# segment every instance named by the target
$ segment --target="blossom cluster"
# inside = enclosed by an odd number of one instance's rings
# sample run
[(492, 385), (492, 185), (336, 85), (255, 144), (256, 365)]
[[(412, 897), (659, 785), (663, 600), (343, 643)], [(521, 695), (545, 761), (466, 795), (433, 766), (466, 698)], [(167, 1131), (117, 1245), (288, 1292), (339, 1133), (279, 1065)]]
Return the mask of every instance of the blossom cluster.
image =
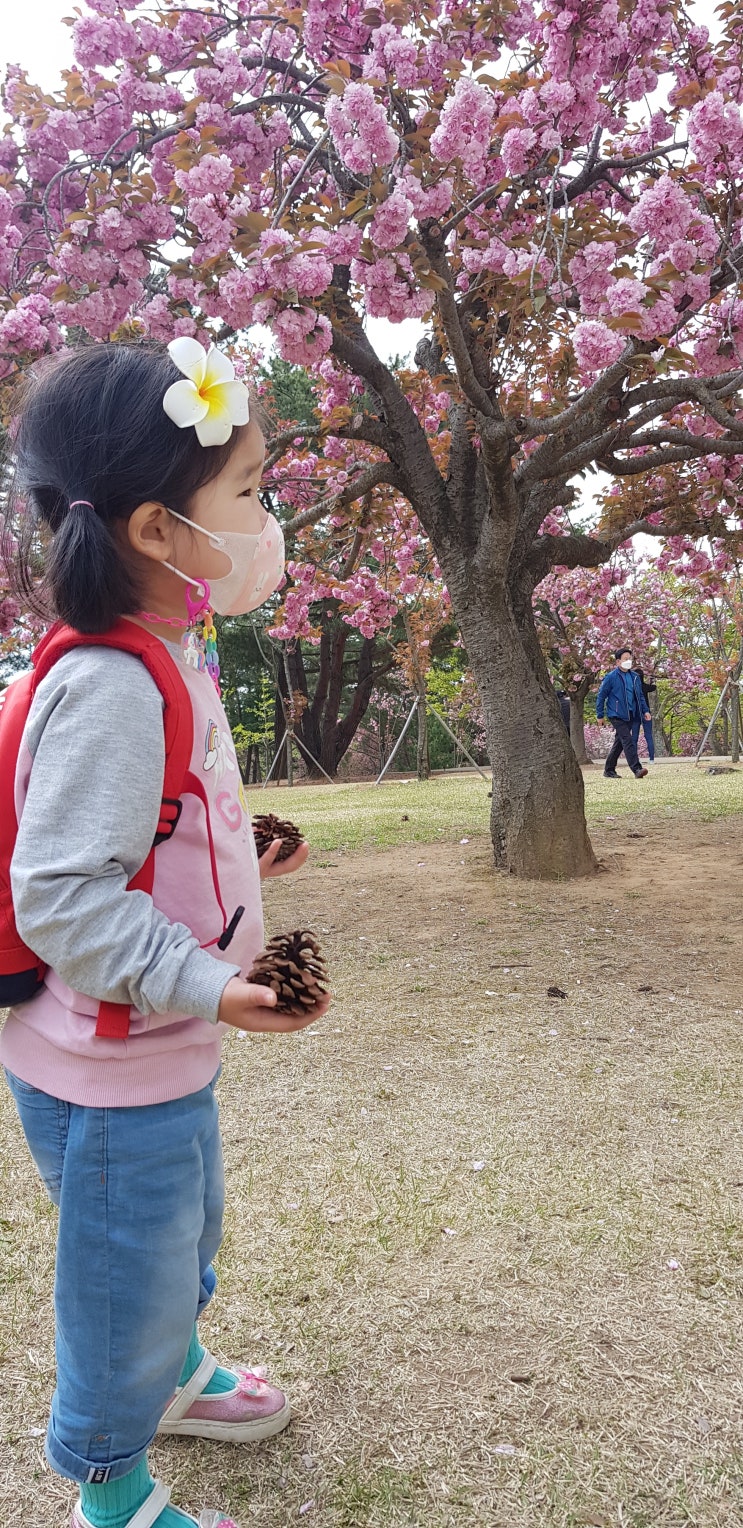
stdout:
[[(325, 414), (354, 410), (361, 398), (359, 351), (371, 343), (366, 319), (429, 324), (441, 354), (439, 375), (416, 392), (405, 384), (414, 411), (443, 469), (454, 405), (473, 395), (467, 352), (506, 415), (559, 412), (622, 357), (635, 356), (647, 387), (655, 375), (714, 379), (743, 364), (743, 310), (734, 255), (743, 237), (743, 34), (734, 16), (722, 16), (715, 41), (703, 25), (681, 25), (669, 0), (553, 0), (548, 9), (519, 0), (499, 17), (497, 38), (485, 0), (413, 0), (405, 7), (373, 7), (365, 0), (278, 0), (269, 17), (261, 0), (210, 0), (209, 7), (142, 6), (134, 0), (84, 0), (73, 26), (75, 67), (52, 92), (41, 90), (10, 68), (3, 91), (9, 129), (0, 141), (0, 378), (11, 379), (32, 359), (62, 346), (72, 330), (97, 340), (135, 331), (166, 340), (180, 334), (240, 340), (252, 324), (268, 324), (280, 355), (318, 378)], [(722, 498), (739, 512), (740, 459), (711, 446), (722, 426), (693, 402), (672, 424), (706, 459), (696, 472), (703, 514)], [(386, 618), (387, 605), (357, 585), (349, 604), (368, 630)], [(397, 566), (396, 597), (411, 598), (415, 567)], [(340, 474), (353, 466), (342, 455), (321, 465)], [(538, 448), (534, 433), (521, 449), (522, 462)], [(479, 451), (479, 422), (472, 420), (472, 444)]]

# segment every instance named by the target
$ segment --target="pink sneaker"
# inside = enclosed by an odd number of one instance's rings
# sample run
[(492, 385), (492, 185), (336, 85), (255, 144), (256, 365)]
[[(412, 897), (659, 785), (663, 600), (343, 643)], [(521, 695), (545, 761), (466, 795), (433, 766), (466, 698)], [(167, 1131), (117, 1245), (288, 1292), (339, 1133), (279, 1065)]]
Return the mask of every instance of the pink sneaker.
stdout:
[(190, 1380), (177, 1391), (161, 1419), (158, 1433), (192, 1436), (237, 1443), (255, 1442), (274, 1436), (286, 1427), (291, 1417), (291, 1407), (284, 1393), (268, 1383), (261, 1374), (242, 1368), (232, 1370), (236, 1384), (233, 1390), (222, 1394), (206, 1395), (202, 1393), (219, 1365), (213, 1355), (206, 1353)]
[[(161, 1481), (156, 1481), (152, 1492), (143, 1505), (129, 1521), (126, 1528), (151, 1528), (166, 1507), (170, 1505), (170, 1490)], [(171, 1507), (171, 1511), (177, 1511), (183, 1522), (185, 1528), (239, 1528), (236, 1523), (219, 1511), (207, 1509), (202, 1512), (198, 1520), (187, 1513)], [(84, 1514), (79, 1501), (73, 1510), (70, 1522), (70, 1528), (95, 1528)]]

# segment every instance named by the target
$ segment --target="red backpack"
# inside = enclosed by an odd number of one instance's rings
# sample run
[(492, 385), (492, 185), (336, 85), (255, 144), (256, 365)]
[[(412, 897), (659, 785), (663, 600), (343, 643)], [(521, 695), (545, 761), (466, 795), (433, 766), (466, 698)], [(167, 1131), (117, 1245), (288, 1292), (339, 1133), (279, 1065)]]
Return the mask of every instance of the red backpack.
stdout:
[[(182, 812), (182, 792), (195, 793), (204, 803), (214, 884), (223, 920), (223, 935), (215, 942), (224, 950), (235, 930), (236, 916), (228, 927), (219, 887), (206, 793), (202, 782), (190, 770), (193, 742), (193, 712), (187, 688), (175, 662), (157, 637), (128, 621), (120, 620), (105, 634), (87, 635), (58, 623), (51, 627), (32, 654), (33, 669), (12, 683), (0, 695), (0, 1007), (19, 1004), (35, 996), (43, 984), (46, 966), (23, 942), (16, 927), (10, 880), (10, 868), (18, 827), (15, 804), (15, 780), (22, 735), (37, 686), (61, 656), (80, 646), (109, 646), (140, 656), (157, 686), (164, 702), (165, 764), (161, 810), (156, 834), (147, 859), (126, 888), (152, 894), (156, 849), (171, 838)], [(126, 1038), (129, 1030), (130, 1005), (100, 1002), (95, 1034), (107, 1038)]]

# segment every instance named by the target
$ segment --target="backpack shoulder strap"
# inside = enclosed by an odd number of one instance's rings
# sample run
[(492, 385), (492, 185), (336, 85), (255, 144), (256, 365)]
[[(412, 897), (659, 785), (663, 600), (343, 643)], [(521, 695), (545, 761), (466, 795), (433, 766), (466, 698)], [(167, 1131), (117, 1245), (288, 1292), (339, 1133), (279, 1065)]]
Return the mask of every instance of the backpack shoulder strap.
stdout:
[[(176, 664), (158, 638), (131, 622), (120, 619), (104, 634), (83, 634), (58, 622), (48, 631), (33, 653), (34, 674), (33, 689), (63, 655), (79, 647), (90, 646), (112, 647), (140, 657), (161, 693), (164, 710), (165, 765), (160, 819), (154, 843), (146, 860), (129, 884), (128, 890), (142, 890), (151, 895), (154, 882), (154, 849), (171, 836), (181, 813), (181, 795), (190, 767), (193, 748), (193, 714), (188, 690)], [(129, 1005), (109, 1002), (100, 1002), (95, 1034), (107, 1038), (126, 1038), (129, 1031)]]
[(190, 766), (193, 746), (192, 710), (187, 688), (176, 664), (161, 641), (157, 637), (131, 622), (120, 619), (104, 634), (85, 634), (59, 623), (52, 626), (38, 645), (33, 654), (34, 675), (32, 685), (33, 691), (60, 658), (76, 648), (95, 646), (110, 647), (133, 654), (141, 659), (161, 693), (164, 709), (165, 766), (163, 802), (176, 802), (180, 796), (185, 776)]

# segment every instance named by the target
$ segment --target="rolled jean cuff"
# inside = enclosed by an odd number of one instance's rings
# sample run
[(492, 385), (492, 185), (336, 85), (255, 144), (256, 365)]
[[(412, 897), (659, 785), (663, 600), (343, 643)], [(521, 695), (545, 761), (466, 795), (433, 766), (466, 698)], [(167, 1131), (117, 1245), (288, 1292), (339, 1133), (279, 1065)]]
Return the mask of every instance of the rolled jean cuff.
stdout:
[(85, 1459), (75, 1454), (56, 1437), (50, 1420), (45, 1442), (45, 1456), (52, 1470), (58, 1474), (79, 1484), (92, 1482), (102, 1484), (122, 1478), (132, 1472), (142, 1459), (146, 1458), (148, 1446), (127, 1457), (106, 1462)]

